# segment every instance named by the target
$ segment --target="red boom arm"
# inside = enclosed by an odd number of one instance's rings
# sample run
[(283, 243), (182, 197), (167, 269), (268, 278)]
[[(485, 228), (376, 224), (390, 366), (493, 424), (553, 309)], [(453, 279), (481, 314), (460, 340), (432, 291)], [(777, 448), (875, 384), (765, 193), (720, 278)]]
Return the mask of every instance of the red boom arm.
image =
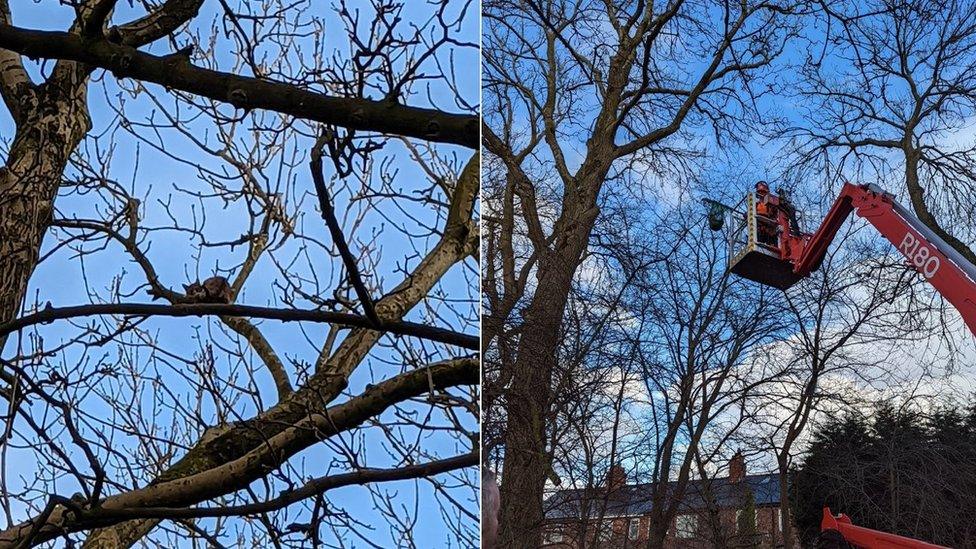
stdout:
[(896, 202), (891, 195), (873, 185), (854, 185), (846, 182), (840, 195), (815, 233), (808, 237), (791, 237), (802, 242), (794, 242), (792, 248), (801, 248), (797, 258), (793, 259), (795, 273), (802, 277), (817, 269), (823, 260), (828, 247), (844, 220), (853, 212), (866, 219), (907, 258), (912, 267), (918, 271), (956, 308), (971, 331), (976, 335), (976, 268), (960, 254), (907, 210)]
[(904, 537), (877, 531), (853, 525), (850, 518), (845, 515), (833, 516), (829, 508), (825, 507), (823, 511), (823, 517), (821, 525), (821, 532), (832, 530), (839, 532), (848, 543), (860, 548), (869, 549), (891, 549), (895, 548), (916, 549), (951, 549), (946, 547), (932, 544)]

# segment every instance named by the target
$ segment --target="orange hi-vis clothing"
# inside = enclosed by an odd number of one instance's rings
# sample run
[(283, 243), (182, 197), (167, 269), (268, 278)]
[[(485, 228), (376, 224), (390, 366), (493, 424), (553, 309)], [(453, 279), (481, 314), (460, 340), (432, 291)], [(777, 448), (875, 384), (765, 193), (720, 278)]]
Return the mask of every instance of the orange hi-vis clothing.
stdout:
[(770, 203), (763, 201), (758, 201), (756, 205), (756, 210), (757, 214), (762, 215), (767, 217), (771, 217), (771, 213), (772, 209)]

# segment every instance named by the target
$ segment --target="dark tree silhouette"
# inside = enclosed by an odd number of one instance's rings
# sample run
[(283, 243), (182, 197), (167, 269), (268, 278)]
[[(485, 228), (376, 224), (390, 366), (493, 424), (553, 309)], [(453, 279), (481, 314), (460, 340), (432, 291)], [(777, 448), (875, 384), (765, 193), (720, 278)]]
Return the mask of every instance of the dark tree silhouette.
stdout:
[(914, 404), (898, 407), (888, 404), (879, 407), (871, 417), (852, 414), (828, 421), (814, 432), (808, 455), (792, 473), (791, 497), (795, 511), (795, 520), (803, 540), (812, 541), (818, 534), (823, 505), (851, 516), (857, 525), (953, 547), (971, 547), (976, 540), (976, 526), (971, 519), (976, 513), (976, 407), (963, 408), (947, 407), (932, 413), (924, 413)]

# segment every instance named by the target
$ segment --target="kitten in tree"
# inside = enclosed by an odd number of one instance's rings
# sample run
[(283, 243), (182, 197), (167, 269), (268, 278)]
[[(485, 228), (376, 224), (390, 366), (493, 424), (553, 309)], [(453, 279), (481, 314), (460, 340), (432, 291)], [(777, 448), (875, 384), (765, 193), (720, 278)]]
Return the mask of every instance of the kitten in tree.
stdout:
[(231, 287), (226, 278), (219, 276), (215, 276), (207, 279), (202, 282), (194, 282), (189, 285), (183, 285), (188, 303), (222, 303), (227, 304), (231, 303), (232, 292)]

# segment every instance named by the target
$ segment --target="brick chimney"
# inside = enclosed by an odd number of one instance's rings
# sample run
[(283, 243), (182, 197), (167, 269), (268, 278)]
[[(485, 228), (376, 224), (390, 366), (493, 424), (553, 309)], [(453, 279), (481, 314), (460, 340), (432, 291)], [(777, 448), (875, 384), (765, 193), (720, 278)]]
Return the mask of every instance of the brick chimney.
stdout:
[(607, 475), (606, 484), (608, 491), (614, 491), (626, 485), (627, 479), (626, 473), (623, 467), (618, 464), (611, 465), (611, 467)]
[(743, 454), (739, 450), (731, 459), (729, 463), (729, 482), (735, 484), (741, 482), (746, 475), (746, 467)]

